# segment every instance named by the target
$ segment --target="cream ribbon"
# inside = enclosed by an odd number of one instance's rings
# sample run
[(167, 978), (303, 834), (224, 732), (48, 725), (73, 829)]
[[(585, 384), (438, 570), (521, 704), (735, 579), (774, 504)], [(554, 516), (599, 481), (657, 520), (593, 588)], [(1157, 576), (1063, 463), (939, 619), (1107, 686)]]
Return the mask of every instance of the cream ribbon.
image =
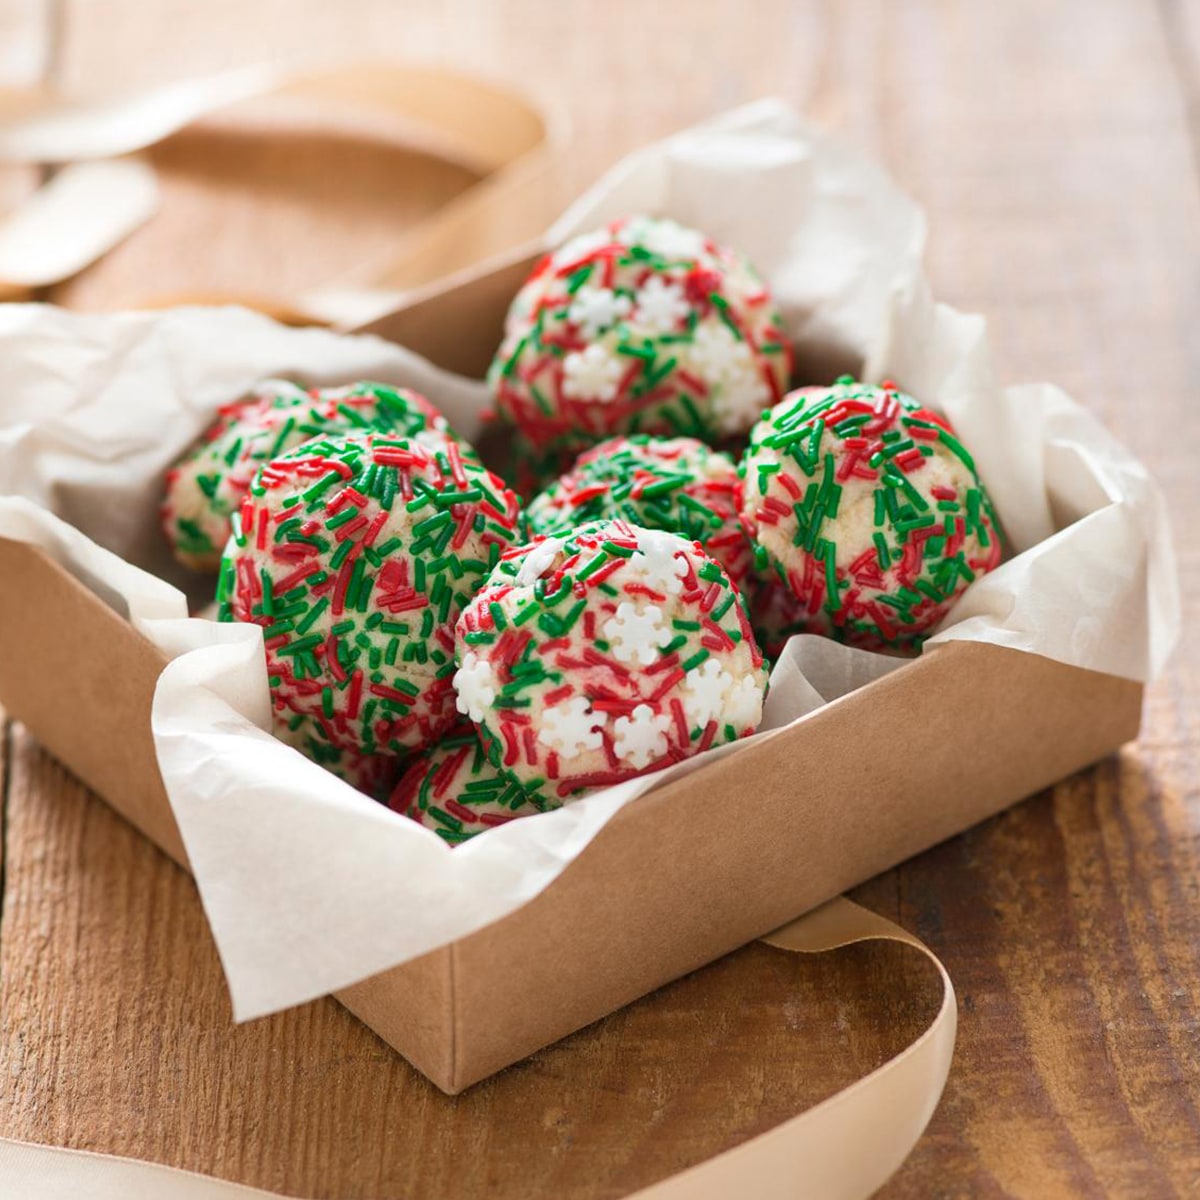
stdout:
[[(562, 131), (532, 105), (505, 88), (447, 69), (378, 63), (359, 63), (299, 72), (265, 64), (112, 98), (76, 100), (36, 91), (0, 91), (0, 163), (69, 163), (26, 202), (0, 219), (0, 296), (65, 280), (107, 253), (154, 214), (159, 201), (153, 168), (135, 155), (198, 119), (244, 100), (278, 95), (377, 112), (414, 133), (417, 146), (477, 174), (492, 188), (472, 187), (446, 208), (457, 213), (479, 191), (494, 191), (494, 175), (527, 161), (507, 184), (528, 187), (535, 176), (536, 152), (551, 135), (560, 141)], [(402, 261), (377, 265), (353, 282), (355, 290), (403, 286)], [(404, 233), (404, 245), (417, 245), (437, 232), (443, 213)]]
[[(928, 947), (895, 924), (840, 897), (761, 939), (770, 946), (803, 953), (817, 953), (864, 941), (890, 939), (916, 948), (935, 964), (943, 981), (943, 998), (937, 1017), (915, 1042), (875, 1071), (805, 1112), (728, 1151), (634, 1194), (629, 1200), (724, 1200), (740, 1194), (762, 1200), (865, 1200), (899, 1168), (916, 1143), (936, 1108), (948, 1074), (956, 1036), (956, 998), (947, 971)], [(129, 1159), (0, 1139), (0, 1195), (36, 1200), (166, 1200), (287, 1200), (282, 1196), (174, 1168)]]
[(72, 164), (59, 172), (22, 205), (0, 222), (0, 288), (30, 290), (66, 279), (103, 256), (152, 217), (157, 210), (159, 193), (154, 170), (141, 159), (128, 158)]

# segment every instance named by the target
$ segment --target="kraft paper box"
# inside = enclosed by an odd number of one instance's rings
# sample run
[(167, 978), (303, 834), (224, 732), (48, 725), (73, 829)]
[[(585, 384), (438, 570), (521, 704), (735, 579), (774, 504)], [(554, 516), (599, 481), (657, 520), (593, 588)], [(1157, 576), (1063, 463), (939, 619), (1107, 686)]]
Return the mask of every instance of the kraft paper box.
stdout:
[[(339, 999), (442, 1089), (453, 1093), (780, 924), (1110, 752), (1137, 734), (1143, 688), (1131, 681), (992, 646), (958, 642), (814, 712), (803, 723), (642, 798), (613, 818), (568, 872), (522, 909), (474, 935), (337, 993)], [(54, 755), (183, 866), (187, 860), (156, 765), (149, 718), (154, 686), (165, 659), (124, 621), (43, 553), (27, 544), (0, 540), (0, 698)], [(915, 730), (907, 745), (889, 754), (886, 774), (860, 752), (864, 744), (892, 745), (900, 727)], [(73, 679), (73, 703), (64, 706), (56, 680)]]
[(331, 992), (442, 1088), (453, 1093), (1109, 753), (1137, 733), (1143, 683), (1161, 663), (1174, 637), (1178, 607), (1161, 498), (1139, 465), (1080, 409), (1051, 387), (1000, 389), (989, 369), (982, 323), (934, 304), (920, 276), (920, 215), (870, 167), (801, 126), (779, 106), (758, 106), (641, 152), (590, 193), (548, 235), (552, 241), (625, 210), (663, 210), (749, 249), (776, 289), (807, 380), (846, 365), (873, 379), (885, 374), (951, 416), (977, 455), (1014, 547), (1009, 561), (970, 589), (918, 660), (885, 659), (813, 638), (794, 639), (775, 671), (762, 732), (667, 772), (492, 831), (457, 849), (367, 800), (270, 737), (259, 631), (187, 619), (155, 523), (161, 472), (202, 427), (213, 407), (269, 373), (317, 383), (372, 376), (413, 383), (470, 433), (485, 395), (476, 383), (529, 258), (519, 253), (454, 279), (375, 323), (373, 331), (401, 343), (282, 328), (236, 309), (85, 318), (25, 305), (0, 315), (0, 700), (62, 761), (197, 877), (240, 1019)]

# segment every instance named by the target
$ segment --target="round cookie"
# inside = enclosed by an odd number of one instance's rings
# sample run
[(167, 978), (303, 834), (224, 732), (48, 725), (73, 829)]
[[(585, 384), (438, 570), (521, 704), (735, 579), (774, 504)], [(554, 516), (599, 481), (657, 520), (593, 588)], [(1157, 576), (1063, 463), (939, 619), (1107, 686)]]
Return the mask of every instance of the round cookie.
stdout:
[(843, 376), (834, 386), (794, 391), (755, 427), (742, 463), (743, 519), (756, 544), (760, 562), (784, 584), (798, 603), (796, 616), (806, 632), (823, 634), (865, 648), (907, 652), (918, 648), (968, 584), (1000, 563), (1000, 527), (971, 458), (946, 421), (888, 383), (874, 387)]
[(235, 512), (259, 462), (254, 460), (253, 449), (260, 442), (267, 446), (273, 444), (270, 432), (277, 413), (311, 401), (310, 393), (297, 385), (283, 380), (267, 380), (248, 396), (220, 407), (207, 433), (166, 474), (164, 499), (160, 511), (162, 526), (178, 562), (197, 570), (213, 570), (218, 564), (230, 531), (230, 516)]
[(448, 439), (458, 441), (463, 458), (477, 462), (474, 452), (458, 439), (442, 414), (426, 399), (411, 390), (362, 381), (345, 387), (309, 391), (284, 381), (267, 381), (249, 398), (224, 407), (204, 439), (168, 472), (161, 515), (163, 526), (178, 561), (196, 570), (216, 570), (231, 531), (230, 522), (260, 465), (311, 439), (374, 430), (413, 438), (436, 449)]
[(642, 215), (618, 219), (599, 231), (575, 238), (542, 260), (511, 304), (501, 346), (487, 376), (497, 417), (519, 428), (535, 448), (546, 449), (561, 444), (578, 448), (621, 433), (678, 434), (712, 442), (747, 431), (764, 408), (778, 401), (787, 387), (791, 358), (777, 311), (764, 284), (744, 257), (671, 220)]
[(312, 441), (261, 467), (242, 503), (222, 566), (218, 590), (221, 619), (253, 622), (261, 626), (275, 711), (323, 718), (330, 743), (365, 754), (400, 754), (430, 744), (456, 721), (452, 686), (454, 622), (506, 549), (519, 541), (517, 498), (488, 470), (463, 460), (452, 441), (436, 452), (412, 440), (371, 433)]
[(362, 754), (331, 741), (332, 732), (325, 719), (280, 710), (274, 713), (273, 731), (276, 736), (336, 776), (375, 800), (386, 801), (401, 772), (402, 759), (393, 754)]
[(535, 796), (558, 803), (586, 789), (617, 783), (753, 732), (760, 719), (767, 674), (738, 595), (722, 568), (695, 544), (676, 535), (616, 521), (591, 523), (562, 538), (552, 536), (505, 554), (484, 588), (465, 609), (456, 626), (457, 673), (454, 678), (459, 710), (475, 723), (496, 765)]
[(708, 555), (717, 560), (745, 597), (753, 579), (754, 553), (738, 517), (738, 471), (731, 457), (693, 438), (659, 438), (637, 435), (612, 439), (584, 452), (570, 471), (535, 498), (526, 509), (527, 527), (533, 535), (560, 533), (590, 521), (620, 519), (645, 528), (665, 530), (700, 543)]
[(418, 757), (399, 780), (388, 802), (390, 808), (433, 830), (450, 844), (459, 844), (484, 831), (518, 818), (546, 810), (549, 806), (528, 794), (515, 782), (501, 773), (490, 761), (474, 728), (463, 725)]

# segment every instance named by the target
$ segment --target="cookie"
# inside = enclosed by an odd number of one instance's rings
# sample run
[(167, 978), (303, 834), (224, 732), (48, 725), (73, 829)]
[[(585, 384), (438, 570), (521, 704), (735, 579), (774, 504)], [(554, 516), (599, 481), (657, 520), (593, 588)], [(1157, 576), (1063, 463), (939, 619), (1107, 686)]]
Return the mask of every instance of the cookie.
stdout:
[(517, 498), (488, 470), (463, 460), (454, 441), (435, 451), (414, 440), (370, 433), (311, 441), (261, 467), (243, 501), (221, 569), (218, 594), (221, 619), (254, 622), (262, 627), (274, 709), (323, 719), (330, 743), (364, 754), (402, 754), (431, 744), (457, 720), (452, 686), (455, 621), (507, 549), (519, 541)]
[(753, 732), (761, 717), (767, 673), (737, 592), (722, 568), (695, 543), (669, 533), (617, 521), (588, 524), (566, 536), (552, 536), (504, 554), (484, 588), (465, 609), (456, 626), (457, 671), (454, 678), (458, 707), (479, 729), (484, 743), (500, 770), (544, 802), (561, 802), (586, 790), (618, 783)]
[(999, 564), (1002, 552), (1000, 526), (971, 456), (947, 421), (889, 383), (874, 387), (843, 376), (834, 386), (794, 391), (755, 427), (741, 467), (743, 487), (742, 518), (754, 541), (760, 565), (783, 584), (796, 602), (791, 629), (825, 635), (866, 649), (912, 652), (929, 636), (967, 586)]
[(711, 442), (748, 431), (763, 409), (777, 402), (786, 389), (792, 359), (770, 291), (743, 256), (672, 220), (642, 215), (617, 219), (601, 230), (575, 238), (540, 261), (509, 309), (503, 341), (487, 377), (497, 418), (518, 428), (534, 448), (545, 452), (562, 445), (576, 450), (618, 434), (637, 433), (692, 437)]

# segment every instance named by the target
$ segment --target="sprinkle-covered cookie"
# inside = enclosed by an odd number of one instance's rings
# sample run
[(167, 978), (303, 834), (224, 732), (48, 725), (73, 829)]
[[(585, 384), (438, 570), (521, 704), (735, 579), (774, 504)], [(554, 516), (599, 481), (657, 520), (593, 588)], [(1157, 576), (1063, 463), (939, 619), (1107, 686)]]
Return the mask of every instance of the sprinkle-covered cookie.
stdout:
[(176, 558), (192, 569), (211, 570), (217, 566), (230, 531), (230, 520), (260, 463), (253, 458), (253, 447), (260, 442), (272, 445), (268, 431), (276, 413), (310, 402), (310, 393), (289, 381), (267, 380), (250, 395), (221, 407), (202, 440), (184, 455), (167, 473), (161, 521)]
[(660, 438), (639, 435), (611, 439), (581, 454), (574, 468), (536, 497), (525, 510), (529, 532), (538, 535), (566, 532), (588, 521), (621, 519), (644, 528), (661, 529), (700, 543), (707, 553), (719, 562), (742, 593), (747, 596), (754, 564), (753, 552), (738, 515), (738, 471), (731, 457), (693, 438)]
[(276, 709), (273, 730), (276, 736), (358, 790), (378, 801), (386, 801), (401, 774), (402, 760), (395, 754), (363, 754), (331, 740), (336, 734), (325, 719)]
[(870, 649), (913, 650), (930, 634), (965, 587), (1001, 561), (1000, 527), (972, 459), (947, 422), (889, 383), (876, 387), (843, 376), (832, 388), (804, 388), (789, 395), (754, 428), (743, 462), (743, 520), (757, 545), (760, 564), (775, 574), (797, 600), (804, 629)]
[(517, 535), (518, 507), (515, 496), (490, 472), (463, 459), (454, 441), (435, 451), (415, 441), (374, 433), (312, 441), (260, 468), (234, 521), (234, 534), (222, 563), (218, 593), (221, 619), (253, 622), (263, 627), (270, 686), (276, 711), (323, 718), (330, 742), (364, 754), (401, 753), (430, 744), (456, 721), (452, 685), (455, 620)]
[(633, 215), (574, 239), (542, 260), (511, 305), (502, 344), (488, 376), (497, 416), (521, 429), (536, 448), (564, 444), (580, 447), (623, 432), (680, 435), (713, 441), (748, 430), (764, 407), (777, 403), (787, 386), (791, 356), (769, 291), (744, 257), (669, 219)]
[(474, 728), (464, 724), (414, 760), (397, 784), (389, 800), (389, 807), (433, 830), (449, 843), (458, 844), (486, 830), (547, 809), (546, 801), (531, 796), (491, 763)]
[(458, 709), (479, 727), (485, 745), (501, 770), (543, 801), (561, 801), (587, 789), (614, 784), (753, 732), (760, 719), (767, 674), (738, 594), (722, 568), (695, 544), (673, 534), (616, 521), (588, 524), (566, 536), (552, 536), (504, 554), (485, 587), (464, 611), (456, 626)]
[(217, 420), (202, 440), (168, 473), (162, 515), (163, 527), (179, 561), (193, 569), (216, 570), (230, 534), (230, 520), (260, 466), (315, 437), (328, 437), (373, 430), (410, 438), (436, 449), (448, 439), (458, 441), (463, 459), (478, 462), (474, 452), (454, 434), (443, 415), (426, 399), (413, 391), (365, 381), (340, 388), (307, 391), (292, 383), (269, 380), (249, 398), (219, 409)]

